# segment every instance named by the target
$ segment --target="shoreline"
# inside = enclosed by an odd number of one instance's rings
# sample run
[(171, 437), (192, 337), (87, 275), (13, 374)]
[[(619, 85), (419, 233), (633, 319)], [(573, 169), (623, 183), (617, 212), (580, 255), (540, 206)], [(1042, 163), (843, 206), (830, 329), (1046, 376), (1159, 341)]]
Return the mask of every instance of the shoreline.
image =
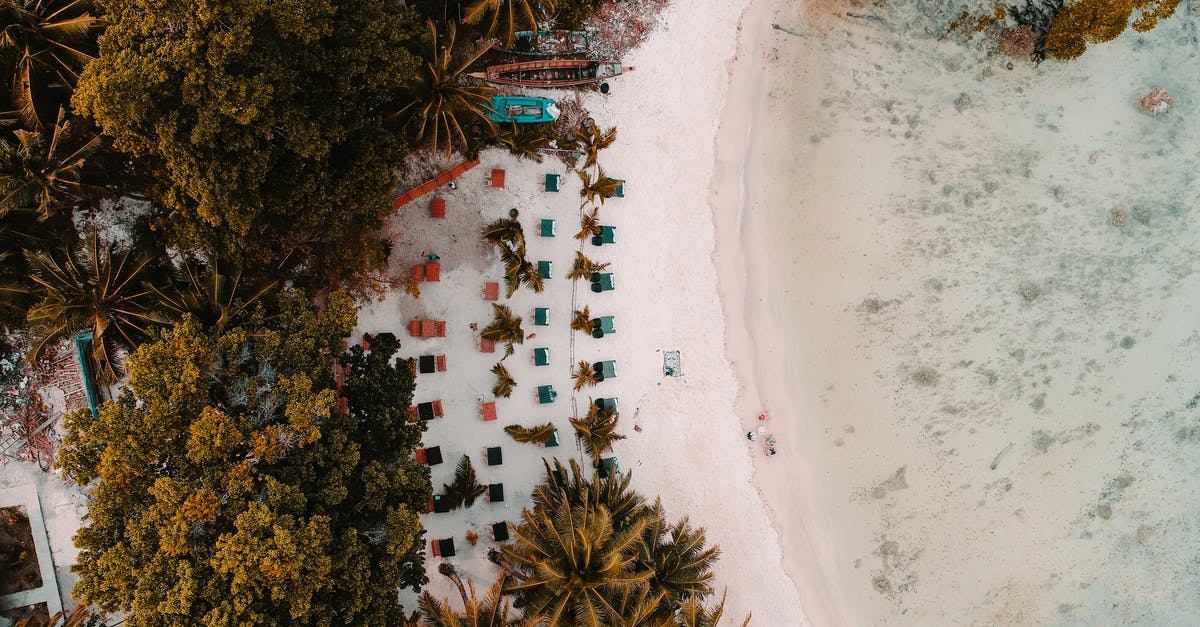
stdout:
[[(721, 121), (714, 144), (714, 168), (709, 197), (715, 233), (715, 244), (712, 259), (718, 278), (718, 291), (725, 320), (724, 354), (738, 384), (733, 410), (743, 428), (753, 429), (759, 411), (775, 411), (777, 416), (792, 415), (789, 398), (766, 394), (766, 373), (782, 371), (763, 348), (777, 335), (769, 316), (755, 310), (755, 301), (766, 307), (765, 260), (754, 254), (755, 248), (745, 227), (747, 215), (757, 197), (749, 191), (751, 156), (762, 119), (764, 74), (763, 59), (773, 8), (767, 0), (750, 0), (739, 19), (736, 55), (726, 64), (729, 80)], [(776, 487), (763, 464), (772, 462), (751, 447), (754, 487), (781, 549), (780, 562), (800, 599), (805, 616), (804, 625), (845, 625), (845, 619), (831, 597), (824, 569), (817, 557), (812, 530), (802, 520), (784, 521), (766, 491)]]

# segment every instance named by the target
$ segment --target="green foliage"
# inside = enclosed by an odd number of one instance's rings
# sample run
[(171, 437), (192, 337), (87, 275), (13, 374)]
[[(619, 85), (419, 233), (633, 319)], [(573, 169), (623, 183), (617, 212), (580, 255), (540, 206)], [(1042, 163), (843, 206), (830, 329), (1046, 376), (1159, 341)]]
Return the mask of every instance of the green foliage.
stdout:
[(513, 45), (515, 32), (522, 30), (536, 30), (538, 25), (534, 8), (552, 13), (557, 5), (556, 0), (474, 0), (465, 9), (464, 20), (473, 24), (481, 24), (486, 37), (495, 35), (506, 48)]
[(456, 468), (454, 479), (451, 484), (443, 484), (443, 498), (446, 499), (452, 509), (456, 509), (461, 506), (470, 507), (474, 504), (475, 500), (486, 492), (486, 487), (479, 482), (471, 461), (467, 455), (463, 455)]
[[(408, 361), (393, 362), (396, 342), (375, 342), (369, 354), (356, 347), (339, 357), (340, 338), (354, 326), (343, 297), (331, 297), (329, 309), (320, 316), (301, 296), (285, 294), (275, 304), (281, 316), (252, 315), (250, 321), (221, 332), (207, 331), (189, 316), (139, 348), (129, 359), (130, 382), (120, 399), (102, 405), (99, 420), (71, 415), (59, 463), (66, 476), (83, 485), (92, 484), (87, 523), (75, 537), (80, 551), (76, 597), (110, 611), (125, 612), (128, 626), (189, 624), (390, 625), (400, 611), (396, 591), (424, 584), (422, 529), (416, 513), (431, 495), (427, 469), (412, 460), (421, 427), (404, 425), (414, 377)], [(330, 371), (330, 358), (338, 356), (346, 371), (345, 402), (339, 402)]]
[(598, 208), (594, 208), (590, 211), (586, 212), (582, 212), (580, 224), (581, 229), (574, 237), (579, 240), (586, 240), (593, 236), (597, 236), (601, 234), (601, 227), (598, 217)]
[[(583, 418), (571, 418), (570, 421), (582, 443), (584, 451), (598, 466), (600, 458), (607, 452), (611, 451), (614, 443), (626, 437), (616, 432), (618, 414), (613, 409), (601, 410), (593, 403), (589, 402), (589, 411)], [(585, 372), (582, 378), (577, 370), (573, 375), (576, 379), (576, 390), (583, 389), (579, 379), (587, 377)], [(592, 373), (592, 380), (596, 379)]]
[(60, 111), (58, 121), (45, 132), (20, 130), (14, 132), (15, 141), (0, 140), (0, 219), (14, 211), (24, 211), (36, 214), (40, 220), (45, 221), (57, 212), (70, 210), (86, 196), (96, 194), (99, 190), (83, 183), (83, 170), (85, 163), (100, 147), (100, 137), (89, 129), (84, 129), (77, 119), (67, 118), (65, 111)]
[(510, 308), (503, 304), (492, 303), (494, 315), (493, 320), (481, 330), (480, 334), (482, 338), (505, 343), (506, 347), (505, 357), (510, 356), (515, 351), (514, 344), (522, 344), (525, 337), (522, 324), (522, 317), (514, 315)]
[(490, 371), (496, 376), (496, 382), (492, 391), (495, 396), (502, 398), (510, 398), (513, 390), (517, 385), (516, 381), (501, 363), (496, 363)]
[(181, 267), (174, 272), (173, 283), (168, 289), (150, 286), (160, 306), (177, 319), (188, 313), (205, 326), (212, 328), (219, 333), (229, 325), (243, 320), (264, 295), (276, 289), (280, 281), (266, 281), (258, 288), (243, 285), (243, 272), (240, 267), (222, 268), (219, 260), (215, 259), (206, 264), (186, 258)]
[[(572, 378), (574, 382), (574, 390), (578, 392), (587, 386), (595, 386), (599, 380), (592, 364), (585, 360), (580, 360), (572, 372)], [(581, 428), (576, 426), (577, 431)]]
[(583, 309), (574, 311), (571, 319), (570, 328), (574, 331), (579, 331), (588, 333), (592, 330), (591, 316), (589, 307), (585, 305)]
[(243, 262), (247, 267), (278, 266), (283, 260), (308, 272), (335, 276), (349, 263), (376, 263), (380, 255), (345, 255), (342, 246), (364, 228), (375, 228), (390, 208), (387, 196), (393, 184), (391, 170), (404, 154), (394, 134), (383, 128), (384, 110), (394, 91), (413, 76), (419, 61), (407, 51), (414, 35), (412, 13), (385, 0), (305, 0), (235, 3), (202, 0), (192, 3), (163, 3), (156, 0), (99, 0), (108, 28), (100, 40), (100, 56), (83, 71), (73, 102), (80, 113), (91, 116), (119, 148), (161, 166), (157, 195), (167, 210), (160, 223), (181, 247), (205, 249)]
[(575, 30), (583, 27), (585, 22), (605, 0), (559, 0), (556, 18), (557, 26), (564, 29)]
[(1061, 59), (1071, 59), (1083, 54), (1088, 44), (1096, 44), (1113, 40), (1125, 30), (1135, 12), (1139, 15), (1132, 23), (1136, 31), (1145, 32), (1154, 28), (1160, 19), (1170, 18), (1181, 0), (1078, 0), (1062, 7), (1052, 21), (1045, 43), (1046, 51), (1050, 56)]
[(526, 427), (519, 425), (509, 425), (504, 428), (505, 433), (509, 435), (515, 441), (519, 443), (533, 443), (544, 445), (553, 437), (557, 430), (555, 426), (551, 421), (543, 424), (532, 427)]
[(503, 598), (502, 592), (506, 579), (502, 574), (481, 599), (477, 596), (473, 583), (468, 580), (469, 596), (456, 573), (452, 577), (459, 588), (463, 604), (463, 612), (457, 612), (451, 606), (449, 599), (439, 600), (428, 592), (423, 592), (418, 600), (422, 621), (420, 625), (431, 627), (545, 627), (549, 625), (544, 618), (533, 616), (524, 616), (519, 619), (511, 617), (511, 602)]
[(538, 163), (543, 162), (542, 150), (549, 148), (553, 137), (552, 124), (519, 124), (512, 122), (508, 125), (499, 127), (495, 138), (497, 143), (507, 148), (511, 154), (521, 159), (529, 159)]
[(0, 57), (9, 79), (1, 82), (5, 99), (16, 111), (0, 115), (0, 119), (19, 119), (27, 129), (39, 131), (52, 122), (60, 107), (67, 104), (80, 72), (96, 55), (96, 39), (102, 28), (102, 22), (90, 14), (90, 2), (83, 0), (8, 0), (0, 4), (0, 24), (4, 30), (0, 41)]

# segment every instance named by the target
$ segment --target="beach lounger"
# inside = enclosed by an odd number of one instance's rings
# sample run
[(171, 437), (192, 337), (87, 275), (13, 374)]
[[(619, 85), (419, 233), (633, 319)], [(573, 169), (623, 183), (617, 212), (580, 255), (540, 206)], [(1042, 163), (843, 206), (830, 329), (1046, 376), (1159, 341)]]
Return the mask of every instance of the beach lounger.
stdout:
[(615, 411), (617, 410), (617, 397), (608, 397), (606, 398), (599, 398), (594, 401), (595, 406), (602, 411), (610, 410)]
[(616, 378), (617, 374), (615, 360), (608, 360), (598, 362), (593, 365), (597, 380), (602, 381), (609, 379)]
[(614, 197), (623, 198), (624, 196), (624, 179), (618, 181), (618, 183), (613, 193)]
[(436, 321), (430, 320), (423, 320), (421, 323), (421, 337), (434, 337), (438, 336), (438, 329)]
[(550, 192), (559, 192), (560, 188), (561, 174), (549, 173), (545, 177), (545, 191)]
[(431, 552), (434, 557), (453, 557), (456, 553), (453, 538), (444, 538), (446, 539), (434, 540), (432, 542)]
[(498, 522), (491, 525), (493, 540), (497, 542), (503, 542), (509, 540), (510, 537), (508, 523), (506, 522)]
[(434, 446), (416, 450), (416, 459), (418, 463), (431, 466), (441, 464), (444, 460), (439, 446)]
[(497, 169), (492, 170), (490, 175), (487, 177), (486, 181), (489, 186), (493, 188), (503, 188), (505, 185), (505, 181), (506, 173), (504, 169)]
[(494, 301), (498, 300), (499, 294), (499, 282), (486, 282), (483, 291), (483, 298), (487, 301)]
[(500, 503), (504, 502), (504, 489), (502, 483), (496, 483), (494, 484), (489, 484), (488, 489), (488, 501), (494, 503)]
[(448, 513), (452, 510), (448, 499), (441, 495), (435, 495), (432, 500), (432, 504), (431, 511), (434, 513)]
[(427, 263), (425, 266), (425, 280), (429, 282), (440, 282), (440, 263)]
[(421, 321), (417, 320), (409, 321), (409, 328), (410, 336), (415, 337), (421, 337), (422, 328)]
[(496, 404), (495, 402), (487, 402), (481, 404), (481, 416), (483, 421), (493, 421), (497, 419)]
[(418, 407), (414, 406), (410, 406), (408, 409), (408, 422), (412, 423), (416, 423), (420, 419)]
[(554, 389), (552, 385), (543, 385), (537, 387), (537, 397), (540, 404), (546, 404), (553, 403), (557, 397), (557, 393)]
[(594, 246), (601, 246), (607, 244), (615, 244), (615, 227), (606, 225), (601, 225), (599, 234), (592, 237), (591, 242)]
[(616, 456), (601, 459), (600, 467), (597, 469), (597, 473), (601, 478), (614, 477), (622, 473), (619, 465), (619, 461)]
[(447, 324), (445, 321), (435, 321), (435, 337), (446, 337)]
[(534, 315), (534, 324), (537, 326), (548, 326), (550, 323), (549, 319), (550, 315), (550, 309), (545, 307), (535, 308)]
[(436, 358), (432, 355), (424, 355), (417, 358), (418, 366), (418, 373), (423, 374), (427, 374), (436, 372)]
[(502, 448), (498, 446), (489, 447), (485, 450), (487, 463), (488, 466), (495, 466), (503, 464)]
[(543, 237), (556, 237), (556, 220), (547, 218), (545, 219), (541, 219), (539, 225), (539, 234)]
[(432, 218), (444, 219), (446, 215), (446, 201), (440, 198), (436, 198), (432, 200), (430, 212)]
[(436, 358), (436, 367), (438, 372), (445, 372), (447, 369), (447, 363), (445, 355), (437, 355)]
[(495, 341), (487, 338), (480, 338), (480, 353), (495, 353)]
[(444, 415), (443, 405), (441, 400), (432, 401), (432, 405), (435, 417), (443, 417)]
[(537, 270), (539, 275), (546, 279), (552, 278), (552, 261), (540, 260), (537, 263)]
[(615, 316), (604, 316), (602, 317), (593, 318), (591, 322), (592, 326), (592, 337), (599, 339), (606, 335), (615, 333)]
[(550, 353), (548, 347), (540, 347), (534, 349), (533, 353), (535, 366), (546, 366), (550, 365)]
[(612, 273), (595, 273), (592, 278), (591, 287), (592, 291), (598, 293), (606, 291), (611, 291), (615, 289), (614, 279)]
[(550, 438), (546, 442), (544, 446), (547, 447), (556, 447), (560, 445), (560, 438), (559, 431), (556, 429)]
[(426, 268), (424, 264), (418, 264), (413, 266), (412, 277), (415, 282), (424, 282), (426, 279)]

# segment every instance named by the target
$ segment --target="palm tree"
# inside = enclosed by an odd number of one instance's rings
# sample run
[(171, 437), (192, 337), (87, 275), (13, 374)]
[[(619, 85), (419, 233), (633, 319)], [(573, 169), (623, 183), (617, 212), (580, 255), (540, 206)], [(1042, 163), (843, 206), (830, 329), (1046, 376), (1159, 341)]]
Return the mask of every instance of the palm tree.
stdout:
[[(485, 25), (485, 36), (496, 35), (506, 48), (512, 46), (516, 32), (522, 30), (537, 30), (537, 22), (534, 10), (535, 3), (530, 0), (475, 0), (466, 8), (463, 18), (466, 22)], [(537, 0), (536, 5), (544, 10), (553, 11), (556, 5), (555, 0)]]
[(596, 124), (582, 125), (575, 130), (575, 137), (582, 146), (585, 157), (584, 169), (598, 166), (597, 158), (600, 151), (610, 146), (615, 142), (617, 135), (616, 127), (612, 127), (603, 132)]
[(565, 498), (553, 509), (535, 506), (522, 512), (522, 523), (515, 528), (513, 545), (502, 547), (502, 551), (528, 578), (505, 587), (505, 592), (516, 595), (516, 605), (528, 614), (545, 615), (553, 625), (571, 623), (583, 627), (598, 627), (605, 625), (613, 607), (611, 600), (648, 582), (651, 572), (637, 570), (636, 560), (632, 556), (646, 524), (645, 518), (621, 531), (614, 530), (609, 510), (601, 506), (569, 505)]
[(497, 379), (492, 391), (495, 396), (505, 398), (510, 398), (513, 390), (518, 384), (515, 380), (501, 363), (496, 363), (490, 371), (495, 374)]
[(31, 130), (42, 130), (60, 106), (68, 103), (81, 71), (98, 54), (96, 41), (103, 23), (88, 13), (89, 2), (82, 0), (25, 0), (0, 2), (0, 23), (4, 24), (0, 40), (0, 56), (10, 73), (11, 96), (23, 123)]
[(576, 251), (576, 253), (572, 268), (567, 277), (572, 280), (576, 280), (582, 278), (591, 278), (593, 274), (606, 270), (610, 265), (610, 263), (598, 263), (593, 261), (588, 258), (580, 251)]
[(594, 236), (601, 235), (601, 226), (598, 219), (598, 208), (594, 208), (589, 212), (582, 213), (580, 222), (581, 230), (573, 237), (582, 241)]
[(570, 506), (585, 505), (592, 507), (602, 506), (610, 512), (614, 529), (623, 530), (645, 515), (646, 511), (645, 499), (631, 488), (632, 472), (625, 472), (620, 475), (603, 477), (591, 472), (585, 474), (574, 459), (569, 460), (569, 470), (556, 458), (552, 465), (543, 458), (546, 473), (545, 480), (535, 487), (531, 496), (535, 506), (555, 508), (565, 499)]
[(101, 192), (100, 188), (82, 183), (82, 171), (86, 160), (100, 148), (102, 138), (96, 133), (81, 129), (77, 119), (68, 119), (64, 111), (60, 110), (58, 121), (49, 131), (49, 140), (41, 131), (14, 130), (15, 141), (0, 140), (0, 216), (19, 210), (35, 212), (40, 220), (45, 220), (58, 210), (72, 208), (87, 195)]
[(523, 343), (524, 335), (521, 317), (513, 314), (510, 308), (505, 305), (493, 303), (494, 319), (481, 332), (481, 337), (496, 342), (506, 342), (505, 358), (513, 354), (514, 350), (514, 345)]
[(541, 124), (535, 125), (525, 124), (519, 125), (514, 121), (508, 126), (502, 127), (497, 134), (496, 139), (502, 145), (508, 148), (511, 154), (519, 158), (526, 158), (539, 163), (543, 162), (542, 150), (549, 148), (552, 138), (546, 129), (549, 125)]
[(486, 86), (467, 83), (463, 73), (489, 49), (485, 44), (466, 51), (455, 50), (456, 27), (453, 22), (449, 24), (447, 42), (441, 42), (433, 21), (428, 20), (429, 34), (425, 61), (417, 78), (403, 90), (408, 103), (395, 114), (408, 129), (415, 141), (435, 151), (444, 150), (449, 155), (453, 150), (467, 148), (468, 140), (465, 127), (475, 123), (483, 124), (494, 134), (494, 123), (486, 116), (493, 90)]
[(27, 617), (16, 622), (12, 627), (34, 627), (35, 625), (47, 627), (100, 627), (106, 624), (100, 615), (93, 615), (89, 607), (84, 605), (78, 605), (69, 613), (64, 610), (54, 614), (48, 623), (33, 616)]
[(571, 319), (570, 328), (574, 331), (578, 331), (590, 333), (592, 329), (591, 314), (588, 306), (585, 305), (582, 310), (575, 310)]
[(595, 177), (585, 170), (579, 169), (575, 171), (582, 181), (581, 196), (586, 199), (585, 203), (594, 203), (598, 200), (601, 205), (605, 199), (615, 196), (617, 188), (621, 185), (621, 181), (606, 176), (602, 168), (597, 167)]
[[(690, 597), (683, 603), (678, 612), (661, 623), (661, 627), (718, 627), (723, 615), (727, 592), (727, 588), (723, 593), (721, 601), (711, 609), (704, 606), (701, 598), (697, 596)], [(748, 626), (752, 617), (748, 615), (742, 623), (742, 627)]]
[(526, 427), (519, 425), (508, 425), (503, 430), (515, 441), (519, 443), (534, 443), (543, 445), (551, 439), (558, 430), (552, 422), (548, 422), (541, 425), (530, 427)]
[(651, 585), (665, 595), (665, 603), (672, 608), (679, 606), (689, 597), (702, 598), (712, 593), (711, 582), (714, 576), (711, 569), (716, 563), (719, 553), (718, 547), (705, 547), (705, 532), (703, 528), (692, 527), (686, 517), (672, 525), (668, 525), (660, 498), (647, 511), (649, 523), (645, 528), (639, 548), (639, 563), (653, 572)]
[(417, 602), (423, 621), (418, 624), (433, 627), (539, 627), (547, 624), (544, 618), (528, 615), (520, 619), (511, 618), (511, 605), (507, 600), (503, 600), (503, 588), (507, 578), (503, 573), (487, 592), (484, 598), (478, 599), (472, 582), (468, 581), (467, 586), (470, 590), (469, 596), (457, 574), (449, 563), (443, 562), (439, 567), (439, 572), (451, 578), (459, 589), (463, 604), (463, 612), (456, 612), (450, 607), (449, 598), (439, 601), (427, 591), (422, 592)]
[(454, 480), (452, 484), (443, 484), (443, 495), (448, 501), (452, 509), (456, 509), (460, 506), (471, 507), (476, 499), (486, 491), (486, 487), (478, 482), (477, 476), (468, 456), (464, 454), (456, 468)]
[(525, 246), (525, 240), (522, 227), (517, 219), (500, 218), (486, 225), (483, 231), (483, 238), (490, 242), (504, 245), (514, 251), (520, 251), (523, 257)]
[(116, 345), (131, 349), (147, 336), (151, 326), (168, 323), (167, 318), (152, 308), (153, 292), (142, 284), (151, 262), (149, 257), (136, 257), (131, 249), (118, 254), (112, 244), (102, 245), (94, 232), (77, 255), (65, 254), (61, 260), (46, 252), (26, 252), (35, 285), (33, 293), (41, 299), (27, 312), (29, 323), (41, 329), (41, 337), (31, 353), (31, 359), (39, 359), (48, 346), (90, 327), (93, 333), (92, 356), (97, 365), (100, 382), (116, 382), (118, 369), (109, 350)]
[(581, 440), (584, 450), (592, 459), (594, 464), (598, 465), (603, 454), (612, 450), (615, 442), (626, 438), (615, 432), (618, 421), (618, 414), (613, 409), (601, 410), (593, 403), (589, 403), (589, 410), (586, 416), (582, 418), (571, 418), (570, 422), (575, 429), (577, 437)]
[(535, 263), (528, 261), (524, 261), (520, 268), (520, 282), (530, 288), (536, 293), (541, 293), (544, 289), (544, 278), (540, 273)]
[(166, 312), (177, 318), (189, 313), (202, 324), (221, 332), (232, 322), (242, 317), (265, 295), (279, 286), (278, 280), (268, 282), (249, 294), (241, 293), (243, 270), (239, 267), (223, 272), (218, 260), (214, 259), (204, 268), (189, 258), (176, 273), (174, 286), (170, 289), (150, 288)]
[(574, 391), (581, 391), (585, 386), (595, 386), (599, 381), (595, 370), (590, 362), (581, 359), (573, 371), (572, 376), (574, 383)]

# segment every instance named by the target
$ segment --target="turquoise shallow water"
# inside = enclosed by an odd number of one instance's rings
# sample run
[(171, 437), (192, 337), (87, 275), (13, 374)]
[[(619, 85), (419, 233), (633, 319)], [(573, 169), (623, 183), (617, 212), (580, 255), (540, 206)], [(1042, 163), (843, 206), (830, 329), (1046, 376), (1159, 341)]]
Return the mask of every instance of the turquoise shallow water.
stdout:
[[(774, 508), (805, 516), (823, 540), (824, 575), (856, 624), (1189, 624), (1200, 609), (1200, 521), (1194, 496), (1200, 467), (1200, 283), (1197, 273), (1200, 68), (1195, 13), (1187, 9), (1148, 35), (1130, 33), (1070, 64), (1048, 62), (1039, 67), (981, 53), (976, 42), (936, 41), (925, 32), (927, 3), (877, 11), (881, 21), (826, 16), (819, 27), (793, 7), (780, 11), (775, 21), (805, 37), (778, 31), (764, 51), (765, 81), (752, 149), (744, 241), (754, 260), (750, 317), (769, 321), (777, 332), (757, 340), (766, 397), (786, 408), (785, 452), (812, 467), (810, 484), (767, 495)], [(1135, 107), (1137, 96), (1157, 86), (1171, 91), (1177, 105), (1161, 117), (1146, 116)]]

